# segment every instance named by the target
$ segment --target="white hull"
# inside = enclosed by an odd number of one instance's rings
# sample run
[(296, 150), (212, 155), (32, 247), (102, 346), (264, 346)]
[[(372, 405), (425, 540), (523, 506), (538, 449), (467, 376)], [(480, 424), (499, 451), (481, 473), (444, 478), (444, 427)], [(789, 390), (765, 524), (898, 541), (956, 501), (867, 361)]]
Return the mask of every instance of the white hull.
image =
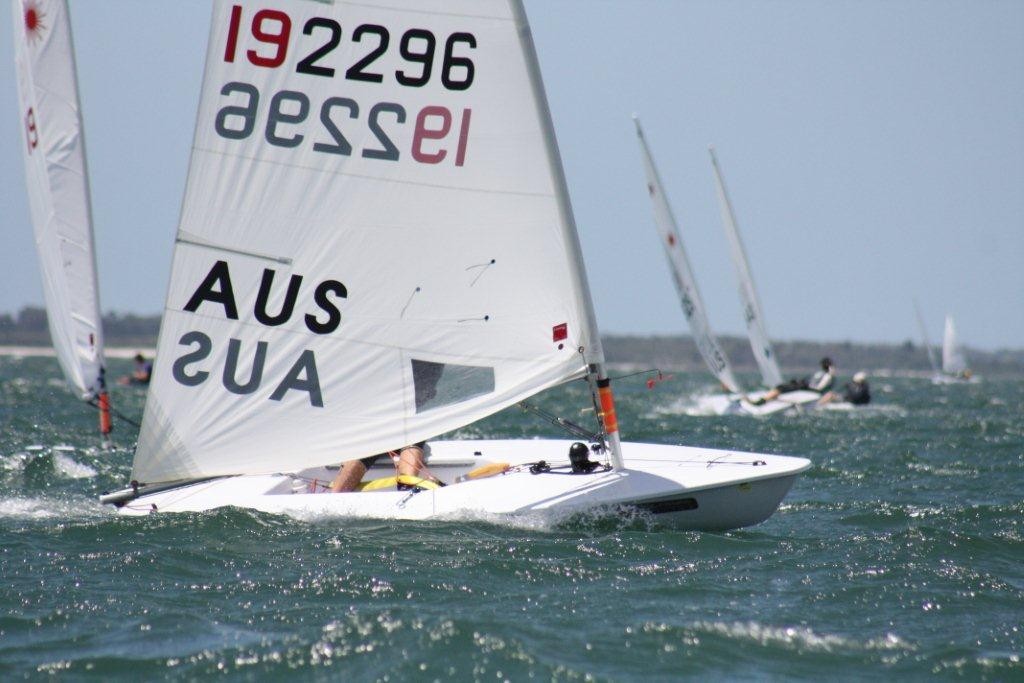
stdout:
[(931, 380), (934, 385), (974, 384), (980, 381), (979, 377), (975, 375), (971, 375), (970, 377), (965, 377), (953, 375), (939, 374), (932, 376)]
[[(416, 520), (454, 518), (480, 518), (498, 522), (537, 514), (559, 516), (595, 509), (621, 506), (646, 510), (660, 522), (677, 529), (722, 530), (757, 524), (773, 514), (798, 475), (811, 466), (807, 459), (690, 447), (634, 443), (623, 443), (626, 470), (571, 475), (568, 465), (569, 441), (539, 440), (493, 441), (432, 442), (426, 463), (431, 473), (450, 485), (438, 489), (410, 492), (389, 490), (338, 494), (323, 491), (337, 468), (319, 468), (293, 473), (225, 477), (143, 495), (121, 503), (121, 514), (142, 515), (157, 512), (192, 512), (234, 506), (301, 517), (322, 516)], [(456, 483), (456, 478), (489, 463), (504, 462), (517, 467), (544, 460), (555, 470), (534, 474), (526, 466), (504, 474)], [(392, 465), (373, 466), (367, 478), (394, 476)]]
[(800, 390), (781, 394), (777, 398), (760, 405), (750, 402), (763, 396), (765, 392), (754, 392), (742, 396), (738, 394), (725, 394), (703, 397), (699, 402), (700, 411), (716, 415), (737, 415), (766, 416), (785, 413), (793, 413), (817, 408), (816, 403), (822, 398), (820, 393), (804, 390)]

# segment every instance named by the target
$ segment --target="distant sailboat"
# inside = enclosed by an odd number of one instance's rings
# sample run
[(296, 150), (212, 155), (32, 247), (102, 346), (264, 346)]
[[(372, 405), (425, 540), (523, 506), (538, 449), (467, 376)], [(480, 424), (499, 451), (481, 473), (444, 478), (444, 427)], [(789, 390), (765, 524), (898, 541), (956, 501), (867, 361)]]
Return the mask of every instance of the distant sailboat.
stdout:
[[(464, 514), (491, 519), (619, 506), (649, 511), (677, 528), (720, 529), (754, 524), (773, 513), (799, 473), (811, 466), (806, 459), (658, 444), (623, 443), (554, 132), (526, 15), (520, 0), (472, 2), (472, 11), (455, 11), (450, 0), (366, 0), (328, 4), (279, 0), (269, 9), (216, 0), (189, 173), (158, 349), (161, 360), (151, 381), (129, 488), (101, 497), (127, 514), (205, 510), (232, 505), (279, 513), (426, 519)], [(394, 468), (373, 466), (361, 492), (322, 493), (340, 463), (390, 451), (460, 428), (556, 385), (583, 378), (589, 386), (598, 432), (556, 419), (583, 443), (542, 439), (431, 441), (426, 463), (439, 482), (419, 480), (412, 491), (394, 490)], [(344, 28), (357, 45), (334, 52)]]
[(708, 147), (714, 172), (723, 224), (730, 246), (730, 251), (739, 283), (739, 292), (750, 343), (753, 354), (761, 373), (764, 386), (772, 387), (782, 383), (782, 377), (771, 342), (764, 325), (764, 319), (746, 254), (738, 229), (733, 210), (713, 147)]
[(661, 243), (666, 255), (684, 314), (688, 322), (696, 345), (710, 371), (727, 391), (737, 394), (742, 392), (733, 372), (729, 359), (711, 329), (704, 302), (701, 296), (685, 250), (679, 228), (664, 192), (663, 186), (652, 155), (645, 139), (639, 119), (634, 116), (634, 121), (644, 163), (648, 192), (652, 201)]
[(952, 315), (947, 314), (945, 321), (942, 355), (942, 370), (945, 376), (958, 380), (964, 381), (972, 379), (972, 374), (968, 367), (965, 357), (957, 339), (956, 331)]
[(100, 408), (100, 431), (106, 437), (111, 430), (109, 397), (106, 391), (102, 332), (85, 147), (68, 10), (65, 0), (12, 0), (15, 51), (26, 179), (52, 343), (68, 385), (78, 397)]
[[(782, 376), (770, 338), (766, 330), (761, 305), (755, 287), (748, 260), (739, 232), (733, 209), (714, 149), (709, 146), (709, 152), (713, 169), (723, 225), (730, 247), (730, 252), (739, 283), (739, 293), (751, 348), (761, 374), (763, 385), (769, 389), (782, 383)], [(782, 393), (778, 398), (760, 406), (737, 406), (743, 410), (761, 414), (784, 411), (788, 409), (816, 403), (821, 397), (820, 393), (804, 390)]]

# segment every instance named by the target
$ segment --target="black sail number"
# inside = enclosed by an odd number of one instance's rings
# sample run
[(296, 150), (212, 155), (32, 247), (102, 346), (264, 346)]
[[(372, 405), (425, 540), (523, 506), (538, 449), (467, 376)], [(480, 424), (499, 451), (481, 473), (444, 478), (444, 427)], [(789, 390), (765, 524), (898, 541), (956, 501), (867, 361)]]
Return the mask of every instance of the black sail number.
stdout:
[(475, 67), (473, 61), (468, 57), (454, 55), (455, 49), (460, 43), (466, 45), (471, 49), (475, 49), (477, 45), (476, 37), (469, 33), (459, 32), (453, 34), (446, 40), (442, 71), (442, 83), (448, 90), (467, 90), (472, 84), (475, 74)]
[(378, 45), (346, 71), (346, 79), (353, 80), (379, 83), (383, 82), (383, 74), (364, 71), (386, 52), (390, 41), (390, 33), (385, 27), (373, 24), (365, 24), (357, 27), (352, 36), (353, 42), (361, 42), (364, 35), (375, 35), (378, 39)]
[(315, 17), (307, 21), (303, 29), (303, 34), (312, 36), (314, 29), (327, 29), (330, 33), (328, 40), (298, 63), (296, 70), (299, 73), (328, 77), (334, 77), (335, 69), (331, 67), (317, 65), (318, 62), (332, 52), (340, 44), (342, 36), (341, 26), (337, 21), (327, 18)]
[(433, 66), (436, 44), (436, 38), (430, 31), (421, 29), (412, 29), (403, 34), (400, 44), (400, 53), (405, 60), (415, 64), (422, 64), (420, 75), (409, 76), (403, 69), (396, 72), (396, 80), (402, 85), (414, 87), (422, 87), (429, 82)]

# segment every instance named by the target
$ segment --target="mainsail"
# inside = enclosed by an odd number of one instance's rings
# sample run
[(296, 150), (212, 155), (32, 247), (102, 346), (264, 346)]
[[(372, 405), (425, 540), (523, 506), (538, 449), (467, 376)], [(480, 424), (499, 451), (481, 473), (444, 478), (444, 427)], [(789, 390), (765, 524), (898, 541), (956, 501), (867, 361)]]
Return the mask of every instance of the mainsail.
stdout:
[(954, 323), (952, 316), (947, 314), (945, 322), (943, 345), (942, 364), (943, 372), (952, 375), (959, 375), (963, 373), (967, 370), (967, 363), (958, 343)]
[(739, 281), (739, 292), (752, 351), (761, 373), (764, 385), (771, 387), (782, 383), (782, 377), (770, 339), (765, 329), (762, 311), (754, 285), (747, 257), (740, 236), (731, 204), (713, 147), (709, 148), (720, 205), (723, 223), (730, 246), (731, 254)]
[(940, 375), (940, 370), (933, 347), (931, 346), (922, 314), (917, 301), (914, 301), (914, 308), (923, 344), (926, 350), (933, 375)]
[(149, 483), (215, 475), (288, 471), (384, 452), (458, 428), (604, 364), (578, 242), (528, 25), (518, 0), (399, 0), (326, 3), (280, 0), (271, 9), (219, 0), (214, 5), (205, 77), (165, 311), (132, 477)]
[(70, 387), (83, 400), (98, 398), (105, 404), (103, 343), (83, 131), (67, 5), (64, 0), (13, 0), (15, 46), (21, 123), (28, 195), (42, 277), (50, 333), (59, 363)]
[(709, 324), (704, 303), (684, 249), (678, 225), (664, 192), (660, 177), (645, 139), (638, 117), (633, 117), (641, 149), (647, 181), (647, 188), (653, 204), (656, 222), (661, 240), (670, 268), (683, 311), (698, 349), (713, 375), (731, 392), (740, 391), (727, 356), (719, 344)]

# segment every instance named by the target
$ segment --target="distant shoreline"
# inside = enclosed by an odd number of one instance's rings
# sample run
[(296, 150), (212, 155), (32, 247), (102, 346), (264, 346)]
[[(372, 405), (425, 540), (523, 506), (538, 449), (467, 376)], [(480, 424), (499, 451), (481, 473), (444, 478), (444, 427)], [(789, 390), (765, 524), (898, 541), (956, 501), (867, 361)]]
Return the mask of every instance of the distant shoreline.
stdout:
[[(18, 345), (0, 345), (0, 356), (27, 357), (55, 357), (56, 353), (52, 346)], [(152, 358), (155, 354), (155, 348), (135, 347), (106, 347), (103, 354), (108, 358), (131, 359), (138, 353)]]
[[(777, 357), (786, 377), (798, 377), (807, 375), (814, 371), (823, 355), (835, 360), (840, 377), (847, 377), (860, 370), (880, 376), (892, 375), (928, 377), (932, 374), (924, 348), (908, 341), (901, 344), (860, 344), (849, 342), (776, 341), (774, 345)], [(706, 372), (706, 368), (692, 339), (688, 336), (641, 336), (608, 335), (601, 337), (607, 362), (617, 367)], [(967, 348), (966, 352), (970, 368), (980, 377), (1024, 377), (1024, 350), (981, 351)], [(129, 359), (140, 352), (152, 359), (155, 354), (155, 334), (148, 337), (119, 338), (114, 335), (107, 335), (106, 358)], [(736, 372), (757, 372), (756, 366), (746, 338), (728, 336), (719, 339)], [(44, 343), (31, 343), (37, 340), (5, 340), (0, 336), (0, 355), (10, 357), (54, 357), (55, 353), (52, 347)]]

